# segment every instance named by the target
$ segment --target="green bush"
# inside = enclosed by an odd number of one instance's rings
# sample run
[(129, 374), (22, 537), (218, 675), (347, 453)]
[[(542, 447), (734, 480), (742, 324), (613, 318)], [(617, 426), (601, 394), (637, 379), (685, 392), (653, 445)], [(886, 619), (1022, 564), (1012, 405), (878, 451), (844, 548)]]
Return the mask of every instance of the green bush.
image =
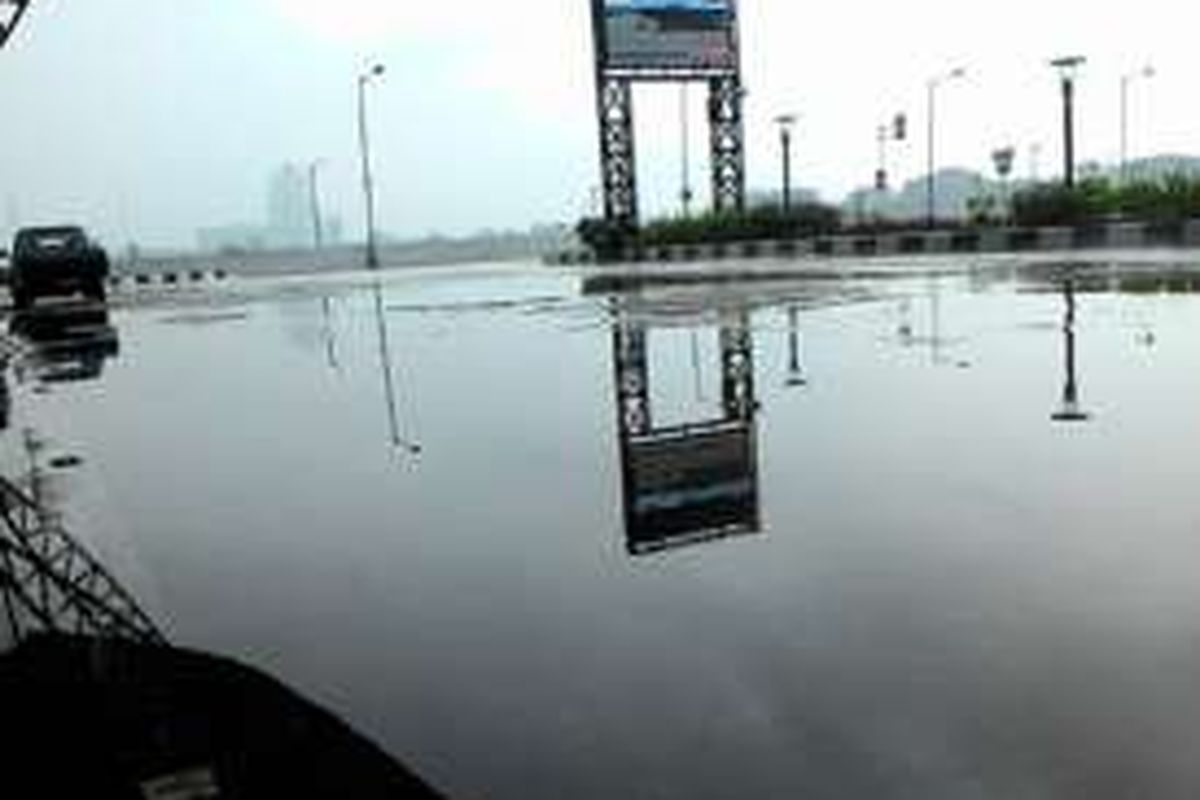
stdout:
[(650, 247), (657, 246), (736, 242), (755, 240), (790, 239), (835, 232), (839, 227), (841, 222), (839, 209), (819, 203), (805, 203), (794, 206), (787, 215), (778, 207), (760, 206), (741, 213), (731, 212), (711, 212), (693, 217), (665, 219), (651, 222), (641, 228), (637, 235), (638, 244)]
[(1200, 215), (1200, 179), (1182, 174), (1175, 174), (1153, 180), (1136, 180), (1123, 185), (1102, 177), (1084, 179), (1071, 189), (1059, 183), (1038, 184), (1016, 192), (1012, 200), (1014, 221), (1018, 224), (1028, 226), (1053, 225), (1078, 225), (1118, 216), (1154, 222), (1175, 222)]

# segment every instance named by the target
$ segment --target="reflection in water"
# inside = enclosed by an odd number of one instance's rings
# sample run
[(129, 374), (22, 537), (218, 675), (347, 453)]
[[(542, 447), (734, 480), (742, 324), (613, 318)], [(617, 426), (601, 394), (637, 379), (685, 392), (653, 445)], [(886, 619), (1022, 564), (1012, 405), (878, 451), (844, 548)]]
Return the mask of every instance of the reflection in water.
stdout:
[(377, 325), (377, 334), (386, 410), (388, 421), (391, 446), (412, 454), (419, 454), (422, 449), (420, 445), (402, 436), (398, 420), (397, 401), (388, 333), (382, 298), (381, 284), (377, 279), (373, 284), (374, 311)]
[(330, 299), (329, 295), (322, 295), (323, 334), (326, 344), (326, 356), (329, 367), (336, 372), (342, 372), (337, 352), (336, 334), (331, 318)]
[(1076, 304), (1074, 282), (1070, 277), (1063, 282), (1063, 291), (1066, 307), (1063, 326), (1065, 357), (1065, 379), (1061, 408), (1051, 416), (1052, 420), (1060, 422), (1080, 422), (1089, 420), (1091, 415), (1081, 409), (1079, 403), (1079, 391), (1076, 364), (1075, 316)]
[(789, 355), (788, 374), (785, 382), (787, 387), (801, 387), (806, 386), (808, 382), (802, 371), (800, 348), (800, 336), (798, 326), (799, 311), (795, 305), (789, 305), (788, 310), (788, 320), (789, 326), (788, 347)]
[(719, 538), (760, 531), (755, 415), (757, 411), (753, 375), (752, 340), (746, 312), (723, 316), (719, 333), (722, 386), (721, 418), (656, 428), (651, 414), (646, 322), (632, 320), (619, 309), (613, 330), (613, 352), (627, 549), (633, 556)]
[(19, 314), (12, 317), (9, 326), (10, 334), (23, 338), (32, 346), (33, 357), (28, 363), (37, 379), (47, 383), (58, 383), (93, 380), (101, 377), (106, 359), (117, 357), (119, 350), (119, 335), (117, 329), (111, 324), (107, 308), (103, 305), (87, 303), (73, 303), (39, 308), (33, 312)]

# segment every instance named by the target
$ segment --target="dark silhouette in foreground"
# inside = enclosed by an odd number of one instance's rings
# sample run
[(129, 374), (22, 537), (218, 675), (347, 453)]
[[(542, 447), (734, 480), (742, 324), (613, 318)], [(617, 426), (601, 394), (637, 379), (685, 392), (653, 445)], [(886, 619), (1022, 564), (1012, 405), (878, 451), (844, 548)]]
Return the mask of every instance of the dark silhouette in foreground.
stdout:
[(9, 797), (174, 798), (440, 798), (438, 793), (341, 721), (265, 675), (228, 660), (162, 646), (107, 639), (50, 634), (26, 639), (15, 651), (0, 658), (0, 696), (5, 716), (4, 794)]

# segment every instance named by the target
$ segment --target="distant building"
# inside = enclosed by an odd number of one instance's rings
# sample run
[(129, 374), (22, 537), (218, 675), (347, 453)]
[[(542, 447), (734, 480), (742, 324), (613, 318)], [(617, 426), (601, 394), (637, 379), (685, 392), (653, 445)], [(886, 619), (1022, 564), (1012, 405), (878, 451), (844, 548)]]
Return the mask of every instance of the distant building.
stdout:
[[(257, 252), (275, 250), (311, 249), (315, 246), (316, 239), (313, 223), (311, 189), (307, 169), (288, 162), (272, 172), (268, 179), (265, 198), (265, 224), (242, 223), (199, 229), (196, 234), (198, 249), (207, 252)], [(323, 246), (332, 247), (343, 242), (343, 223), (337, 216), (323, 216), (321, 220), (321, 238)]]
[(239, 252), (258, 252), (268, 249), (267, 232), (261, 225), (234, 224), (201, 229), (196, 232), (198, 250), (205, 252), (228, 253)]
[(313, 241), (313, 225), (309, 178), (304, 169), (291, 163), (281, 166), (271, 174), (268, 184), (266, 208), (267, 214), (266, 230), (269, 246), (274, 249), (289, 249), (311, 245)]

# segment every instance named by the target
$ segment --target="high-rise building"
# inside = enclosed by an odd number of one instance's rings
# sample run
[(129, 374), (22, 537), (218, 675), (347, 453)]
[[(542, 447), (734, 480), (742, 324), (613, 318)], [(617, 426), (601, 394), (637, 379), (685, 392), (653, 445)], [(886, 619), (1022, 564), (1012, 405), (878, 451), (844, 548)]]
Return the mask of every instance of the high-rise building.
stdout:
[(269, 180), (267, 198), (267, 238), (271, 247), (280, 248), (305, 247), (313, 240), (310, 198), (310, 188), (305, 170), (291, 163), (283, 165), (273, 172)]

